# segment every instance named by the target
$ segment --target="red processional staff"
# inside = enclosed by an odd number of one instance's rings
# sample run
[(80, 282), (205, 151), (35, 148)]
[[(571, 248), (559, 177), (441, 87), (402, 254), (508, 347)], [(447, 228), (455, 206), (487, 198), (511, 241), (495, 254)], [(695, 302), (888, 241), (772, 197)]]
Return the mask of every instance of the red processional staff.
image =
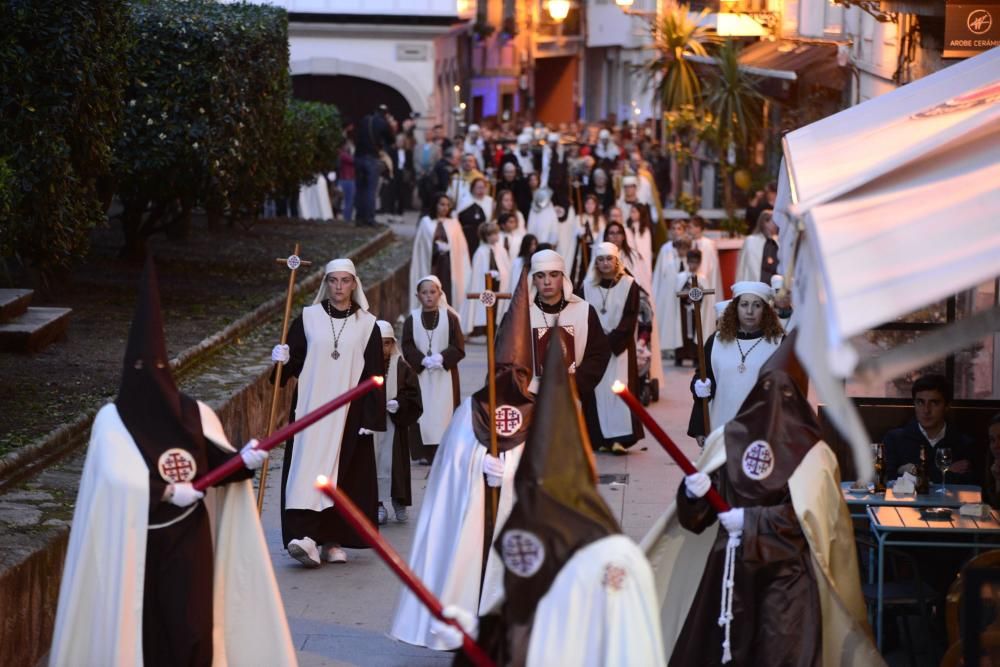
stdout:
[[(290, 423), (258, 442), (255, 449), (269, 451), (302, 430), (356, 399), (383, 385), (385, 379), (381, 376), (372, 376), (360, 383), (355, 387), (315, 409), (295, 421)], [(213, 469), (201, 478), (195, 480), (192, 485), (197, 491), (202, 491), (226, 478), (244, 466), (242, 459), (238, 456), (234, 456), (225, 463)]]
[[(633, 413), (637, 415), (644, 425), (663, 448), (674, 460), (687, 476), (699, 472), (695, 467), (666, 433), (662, 429), (634, 395), (627, 388), (622, 382), (616, 381), (612, 387), (612, 391), (624, 400)], [(707, 493), (705, 498), (719, 514), (732, 509), (712, 485)]]

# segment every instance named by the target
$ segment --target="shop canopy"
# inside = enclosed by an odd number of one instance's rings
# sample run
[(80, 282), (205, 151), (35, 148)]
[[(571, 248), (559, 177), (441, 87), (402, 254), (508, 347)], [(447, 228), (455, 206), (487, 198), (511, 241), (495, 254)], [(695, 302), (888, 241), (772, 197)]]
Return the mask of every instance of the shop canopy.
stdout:
[(890, 352), (883, 358), (861, 364), (849, 341), (852, 336), (1000, 276), (1000, 48), (994, 49), (788, 134), (783, 141), (784, 157), (775, 216), (781, 229), (781, 268), (794, 275), (793, 297), (799, 334), (796, 348), (835, 426), (852, 444), (859, 471), (870, 470), (869, 440), (840, 380), (860, 371), (868, 380), (885, 379), (922, 366), (991, 333), (1000, 323), (1000, 309), (996, 308)]

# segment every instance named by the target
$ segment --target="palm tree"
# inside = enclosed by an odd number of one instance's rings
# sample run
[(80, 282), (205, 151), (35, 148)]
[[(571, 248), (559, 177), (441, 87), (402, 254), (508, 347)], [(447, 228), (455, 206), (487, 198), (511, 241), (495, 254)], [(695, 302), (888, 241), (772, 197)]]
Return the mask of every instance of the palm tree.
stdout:
[(703, 22), (709, 11), (705, 8), (695, 19), (691, 18), (689, 5), (682, 4), (664, 9), (659, 23), (651, 23), (651, 34), (658, 56), (643, 66), (648, 82), (655, 81), (657, 92), (662, 102), (664, 112), (677, 110), (686, 105), (697, 106), (701, 96), (701, 85), (691, 62), (686, 59), (688, 55), (707, 56), (706, 45), (714, 39)]
[(733, 220), (735, 213), (732, 194), (731, 174), (733, 167), (725, 157), (732, 150), (745, 149), (756, 135), (762, 123), (763, 108), (766, 97), (758, 91), (759, 80), (741, 69), (738, 61), (739, 49), (732, 40), (727, 40), (719, 50), (716, 59), (717, 67), (707, 82), (704, 99), (704, 107), (713, 117), (714, 133), (720, 158), (720, 175), (723, 179), (723, 186), (725, 206), (729, 219)]

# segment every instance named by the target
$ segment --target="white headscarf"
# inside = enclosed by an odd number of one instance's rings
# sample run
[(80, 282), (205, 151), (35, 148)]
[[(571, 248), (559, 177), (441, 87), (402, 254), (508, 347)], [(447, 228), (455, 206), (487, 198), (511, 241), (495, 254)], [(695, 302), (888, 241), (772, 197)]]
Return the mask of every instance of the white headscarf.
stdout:
[(726, 300), (722, 301), (717, 301), (714, 305), (717, 320), (721, 320), (723, 316), (725, 310), (731, 302), (731, 300)]
[(376, 323), (379, 329), (382, 340), (389, 339), (393, 340), (393, 347), (391, 353), (392, 356), (399, 354), (399, 350), (393, 325), (389, 322), (385, 320), (377, 320)]
[(596, 261), (598, 257), (613, 257), (618, 260), (619, 264), (620, 270), (624, 270), (624, 266), (621, 260), (620, 254), (620, 250), (617, 245), (607, 241), (596, 243), (592, 245), (590, 264), (588, 268), (588, 275), (592, 277), (594, 284), (600, 284), (601, 277), (596, 270)]
[(751, 294), (759, 297), (767, 303), (772, 296), (772, 291), (770, 286), (762, 282), (756, 281), (741, 281), (732, 285), (733, 300), (744, 294)]
[[(566, 273), (566, 267), (564, 258), (554, 250), (547, 249), (536, 252), (532, 255), (529, 273), (532, 278), (537, 272), (560, 271), (563, 275), (563, 295), (565, 300), (570, 303), (583, 300), (574, 294), (572, 284)], [(537, 296), (537, 290), (532, 282), (530, 292), (532, 300)]]
[(369, 307), (369, 303), (364, 293), (362, 283), (357, 274), (355, 265), (351, 259), (345, 258), (338, 258), (327, 263), (325, 267), (323, 280), (313, 303), (319, 303), (328, 297), (328, 289), (326, 277), (335, 272), (347, 272), (355, 278), (355, 286), (352, 296), (353, 301), (364, 311), (368, 311)]
[(450, 311), (457, 315), (457, 313), (448, 301), (447, 295), (443, 289), (443, 285), (439, 278), (436, 275), (430, 274), (420, 278), (417, 282), (416, 287), (418, 291), (422, 282), (429, 281), (436, 285), (441, 293), (439, 305), (442, 305)]

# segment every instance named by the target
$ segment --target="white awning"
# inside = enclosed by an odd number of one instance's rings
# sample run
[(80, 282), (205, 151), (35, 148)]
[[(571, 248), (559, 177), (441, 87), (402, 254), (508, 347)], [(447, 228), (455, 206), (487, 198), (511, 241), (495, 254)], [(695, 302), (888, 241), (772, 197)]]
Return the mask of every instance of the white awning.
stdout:
[(783, 154), (787, 168), (781, 176), (775, 216), (781, 230), (782, 269), (794, 262), (793, 296), (800, 333), (797, 348), (823, 402), (831, 406), (831, 419), (854, 446), (859, 471), (869, 468), (868, 438), (839, 380), (854, 372), (859, 358), (848, 342), (852, 336), (1000, 276), (1000, 47), (786, 135)]

